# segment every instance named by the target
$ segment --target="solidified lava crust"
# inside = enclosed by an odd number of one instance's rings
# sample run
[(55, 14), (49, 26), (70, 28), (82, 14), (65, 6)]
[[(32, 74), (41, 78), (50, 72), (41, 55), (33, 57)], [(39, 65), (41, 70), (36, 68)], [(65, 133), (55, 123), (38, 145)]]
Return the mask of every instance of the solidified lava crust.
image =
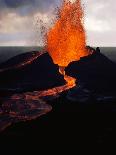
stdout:
[(1, 106), (0, 109), (0, 131), (2, 131), (7, 127), (11, 125), (13, 123), (19, 122), (20, 121), (24, 121), (31, 120), (35, 119), (40, 116), (47, 113), (52, 110), (52, 107), (44, 102), (45, 101), (39, 100), (29, 100), (19, 99), (21, 100), (13, 99), (9, 98), (8, 100), (7, 98)]

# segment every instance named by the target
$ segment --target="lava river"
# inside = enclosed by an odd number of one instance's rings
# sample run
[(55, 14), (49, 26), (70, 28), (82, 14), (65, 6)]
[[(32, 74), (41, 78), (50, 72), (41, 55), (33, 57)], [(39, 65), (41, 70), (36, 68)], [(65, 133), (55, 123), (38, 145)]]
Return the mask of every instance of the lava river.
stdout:
[[(15, 94), (7, 98), (1, 100), (3, 102), (0, 106), (0, 131), (4, 130), (5, 128), (13, 123), (20, 121), (32, 120), (48, 112), (52, 109), (51, 105), (46, 104), (46, 97), (49, 96), (51, 100), (54, 97), (58, 97), (60, 93), (61, 93), (72, 88), (76, 85), (76, 79), (65, 74), (65, 69), (72, 61), (76, 61), (80, 60), (81, 57), (87, 56), (92, 53), (86, 47), (86, 37), (85, 30), (83, 24), (83, 14), (84, 16), (83, 10), (81, 6), (81, 1), (77, 0), (73, 3), (68, 0), (65, 0), (59, 10), (59, 14), (58, 18), (55, 22), (51, 29), (47, 32), (46, 39), (47, 40), (46, 49), (51, 57), (52, 57), (53, 63), (58, 65), (59, 67), (59, 72), (63, 75), (66, 82), (66, 84), (62, 86), (56, 87), (48, 90), (29, 92), (24, 93), (20, 94)], [(39, 58), (40, 54), (37, 54), (28, 60), (16, 66), (14, 66), (15, 69), (22, 67), (31, 63), (36, 59)], [(0, 72), (6, 71), (12, 69), (13, 67), (10, 68), (2, 69), (1, 68)]]

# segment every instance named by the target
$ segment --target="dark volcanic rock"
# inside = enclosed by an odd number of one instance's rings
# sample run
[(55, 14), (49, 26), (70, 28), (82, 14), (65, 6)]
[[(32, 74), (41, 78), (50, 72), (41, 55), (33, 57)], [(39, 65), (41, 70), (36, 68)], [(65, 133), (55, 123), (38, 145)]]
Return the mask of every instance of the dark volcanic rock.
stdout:
[[(7, 127), (17, 122), (30, 120), (35, 119), (40, 116), (47, 113), (52, 109), (51, 105), (46, 104), (46, 100), (51, 100), (49, 99), (40, 98), (39, 95), (46, 92), (42, 91), (34, 91), (37, 90), (42, 90), (51, 88), (65, 84), (64, 83), (64, 81), (63, 76), (61, 76), (56, 65), (54, 65), (50, 56), (46, 53), (43, 54), (38, 57), (39, 52), (38, 54), (37, 52), (37, 57), (34, 57), (34, 60), (29, 63), (24, 63), (33, 59), (33, 53), (22, 54), (11, 59), (5, 63), (1, 65), (1, 68), (5, 68), (0, 73), (0, 102), (1, 100), (0, 109), (0, 132), (4, 130)], [(23, 66), (19, 64), (24, 64)], [(31, 92), (28, 91), (33, 91)]]
[(105, 92), (116, 93), (116, 64), (110, 60), (105, 56), (102, 54), (98, 52), (95, 52), (93, 55), (83, 58), (79, 61), (77, 62), (72, 62), (66, 69), (66, 73), (71, 76), (74, 77), (83, 83), (84, 87), (95, 92), (103, 93)]
[(23, 62), (24, 61), (33, 55), (33, 51), (32, 53), (22, 54), (13, 58), (5, 63), (3, 64), (1, 64), (1, 68), (11, 66), (10, 69), (0, 73), (0, 89), (2, 93), (4, 89), (5, 90), (11, 90), (16, 92), (17, 91), (26, 91), (37, 90), (41, 90), (51, 88), (55, 86), (59, 86), (64, 84), (64, 80), (62, 76), (60, 75), (58, 70), (58, 66), (54, 65), (52, 60), (48, 53), (45, 53), (34, 60), (31, 64), (24, 66), (20, 68), (15, 68), (11, 67), (14, 66), (18, 64), (19, 62)]
[(19, 99), (21, 100), (13, 99), (15, 100), (8, 98), (7, 97), (4, 101), (4, 103), (1, 107), (0, 105), (0, 112), (1, 110), (0, 117), (0, 132), (2, 131), (9, 126), (14, 123), (22, 121), (32, 120), (37, 118), (38, 117), (39, 117), (44, 114), (49, 113), (47, 112), (51, 111), (52, 107), (44, 102), (42, 102), (39, 100), (29, 100)]
[(36, 51), (31, 51), (33, 52), (29, 52), (21, 54), (15, 56), (0, 64), (0, 70), (6, 68), (10, 68), (17, 65), (18, 64), (20, 64), (30, 59), (34, 56), (38, 55), (40, 53)]

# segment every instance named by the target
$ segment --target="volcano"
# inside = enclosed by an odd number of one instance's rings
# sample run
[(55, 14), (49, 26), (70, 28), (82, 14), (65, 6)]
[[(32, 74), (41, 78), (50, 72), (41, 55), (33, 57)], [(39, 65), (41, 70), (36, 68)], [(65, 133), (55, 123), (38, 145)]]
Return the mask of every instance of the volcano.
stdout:
[[(44, 52), (31, 52), (16, 56), (4, 63), (0, 64), (0, 102), (1, 100), (0, 109), (0, 131), (2, 131), (12, 124), (16, 124), (18, 122), (24, 122), (30, 120), (36, 119), (42, 115), (48, 113), (46, 119), (49, 118), (49, 112), (51, 111), (52, 118), (52, 122), (54, 117), (62, 130), (62, 124), (65, 129), (63, 133), (67, 131), (65, 124), (68, 120), (71, 125), (74, 119), (76, 123), (78, 117), (77, 114), (82, 113), (84, 117), (88, 116), (83, 113), (99, 111), (108, 111), (106, 112), (116, 111), (115, 100), (116, 102), (116, 92), (115, 90), (116, 86), (115, 82), (116, 76), (116, 64), (112, 62), (100, 52), (99, 48), (96, 50), (92, 48), (86, 46), (86, 35), (83, 22), (83, 10), (81, 6), (81, 1), (77, 0), (73, 3), (68, 0), (62, 2), (63, 3), (60, 9), (58, 18), (55, 22), (51, 29), (47, 32), (46, 37), (46, 46)], [(48, 134), (48, 130), (45, 128), (42, 135)], [(75, 132), (73, 127), (69, 125), (68, 128), (71, 127), (71, 133)], [(70, 120), (71, 116), (76, 114), (74, 118)], [(51, 121), (46, 121), (48, 126)], [(44, 128), (46, 123), (43, 120)], [(53, 130), (52, 125), (49, 131)], [(40, 129), (38, 133), (42, 133)], [(83, 117), (80, 114), (79, 118)], [(38, 128), (42, 127), (39, 124)], [(60, 121), (64, 123), (59, 124)], [(39, 121), (38, 119), (37, 125)]]
[[(90, 98), (84, 102), (88, 103), (88, 104), (96, 100), (98, 103), (101, 94), (102, 98), (102, 102), (112, 102), (112, 98), (114, 103), (115, 99), (116, 93), (115, 89), (116, 85), (115, 86), (116, 70), (116, 64), (110, 60), (102, 54), (94, 50), (94, 54), (80, 59), (80, 61), (74, 62), (69, 65), (66, 69), (66, 73), (76, 79), (78, 84), (73, 88), (68, 91), (69, 88), (66, 85), (62, 75), (58, 71), (58, 66), (53, 64), (52, 60), (48, 53), (45, 53), (41, 55), (34, 61), (29, 65), (27, 65), (20, 67), (15, 68), (12, 66), (20, 66), (16, 63), (21, 62), (25, 62), (25, 58), (28, 59), (32, 57), (33, 53), (39, 53), (37, 52), (32, 52), (19, 55), (11, 59), (6, 62), (1, 64), (1, 69), (5, 67), (10, 69), (4, 70), (0, 73), (0, 94), (1, 98), (0, 113), (0, 126), (1, 130), (5, 129), (5, 128), (13, 123), (21, 121), (30, 120), (34, 119), (52, 110), (52, 105), (56, 100), (56, 98), (62, 98), (64, 101), (68, 99), (72, 98), (72, 101), (74, 101), (78, 104), (80, 102), (79, 98), (81, 92), (81, 99), (85, 99), (85, 89), (89, 91), (87, 98)], [(108, 98), (109, 95), (111, 98)]]
[[(53, 64), (51, 57), (48, 54), (48, 53), (41, 54), (41, 52), (27, 52), (29, 53), (22, 54), (14, 57), (6, 62), (1, 64), (0, 66), (1, 70), (0, 83), (1, 87), (1, 91), (3, 92), (3, 90), (10, 90), (20, 92), (38, 90), (42, 90), (51, 88), (56, 86), (63, 85), (65, 82), (63, 78), (59, 73), (58, 70), (58, 66)], [(33, 61), (30, 65), (27, 65), (29, 64), (24, 62), (29, 62), (26, 60), (29, 60), (30, 63), (32, 59)], [(35, 59), (36, 57), (35, 61), (33, 58), (33, 54)], [(7, 78), (8, 76), (9, 78), (9, 79)], [(2, 89), (3, 86), (4, 89)], [(5, 68), (7, 69), (2, 69)], [(33, 85), (32, 83), (33, 80)], [(38, 59), (37, 57), (38, 55)]]
[[(52, 107), (46, 104), (44, 100), (40, 98), (42, 97), (46, 97), (52, 95), (52, 96), (56, 95), (57, 97), (58, 92), (62, 92), (63, 90), (64, 89), (56, 86), (64, 85), (64, 81), (63, 77), (59, 74), (57, 66), (54, 65), (50, 57), (47, 53), (41, 54), (38, 52), (31, 52), (29, 53), (23, 54), (15, 57), (2, 64), (1, 65), (1, 75), (0, 82), (1, 86), (0, 90), (1, 94), (1, 102), (2, 102), (0, 110), (0, 130), (2, 130), (14, 122), (21, 121), (23, 121), (33, 119), (46, 113), (50, 111)], [(38, 59), (37, 60), (37, 56), (35, 61), (34, 62), (33, 55), (35, 56), (39, 55)], [(33, 62), (29, 65), (28, 64), (33, 58)], [(51, 89), (49, 88), (54, 88), (52, 87), (56, 87), (55, 89)]]

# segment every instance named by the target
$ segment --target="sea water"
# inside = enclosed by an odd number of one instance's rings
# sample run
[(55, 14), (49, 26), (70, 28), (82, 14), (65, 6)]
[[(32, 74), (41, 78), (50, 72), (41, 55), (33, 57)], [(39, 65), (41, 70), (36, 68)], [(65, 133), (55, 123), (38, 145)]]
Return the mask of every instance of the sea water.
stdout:
[[(17, 55), (28, 52), (35, 51), (39, 51), (43, 48), (41, 47), (36, 47), (38, 46), (34, 47), (33, 46), (31, 47), (16, 47), (18, 46), (12, 47), (14, 46), (10, 47), (6, 46), (4, 47), (0, 47), (0, 63), (4, 62), (9, 59)], [(116, 62), (116, 47), (100, 47), (100, 49), (101, 53), (108, 57), (109, 59), (115, 62)]]
[(37, 51), (39, 51), (43, 48), (39, 47), (32, 47), (34, 46), (30, 47), (23, 47), (13, 46), (15, 47), (11, 46), (13, 47), (6, 46), (2, 46), (1, 48), (0, 46), (0, 63), (4, 62), (9, 59), (17, 55), (28, 52)]

